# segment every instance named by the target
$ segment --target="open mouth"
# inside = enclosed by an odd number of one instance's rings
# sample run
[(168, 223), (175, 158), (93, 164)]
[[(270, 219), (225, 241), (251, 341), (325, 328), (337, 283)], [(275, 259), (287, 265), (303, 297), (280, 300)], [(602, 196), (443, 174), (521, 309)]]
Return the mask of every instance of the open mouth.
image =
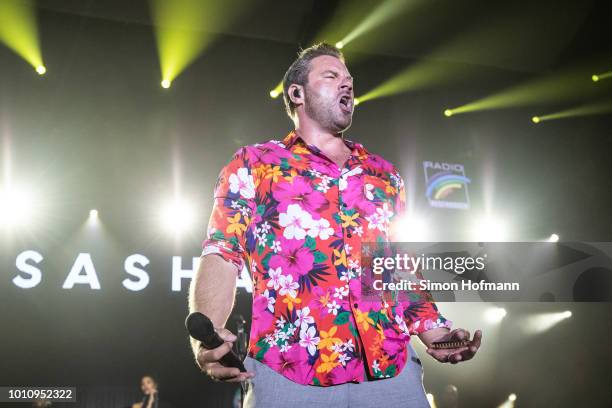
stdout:
[(344, 95), (340, 98), (339, 102), (340, 108), (345, 112), (352, 112), (353, 104), (353, 100), (351, 96), (349, 95)]

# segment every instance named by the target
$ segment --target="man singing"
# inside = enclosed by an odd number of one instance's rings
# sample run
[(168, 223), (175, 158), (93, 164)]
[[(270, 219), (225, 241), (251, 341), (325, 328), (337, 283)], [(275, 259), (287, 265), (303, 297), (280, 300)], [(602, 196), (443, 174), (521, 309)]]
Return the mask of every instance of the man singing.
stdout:
[[(366, 301), (361, 298), (361, 242), (391, 241), (394, 222), (401, 216), (405, 206), (404, 183), (395, 167), (360, 144), (344, 139), (343, 132), (351, 126), (354, 105), (353, 80), (338, 49), (327, 44), (319, 44), (302, 51), (284, 75), (283, 93), (287, 111), (296, 128), (281, 141), (273, 141), (241, 148), (221, 172), (215, 188), (214, 203), (199, 270), (192, 282), (190, 293), (190, 310), (202, 312), (211, 318), (225, 344), (215, 349), (206, 349), (194, 341), (193, 346), (198, 366), (212, 378), (228, 382), (251, 381), (245, 406), (272, 407), (333, 404), (334, 408), (393, 406), (429, 407), (422, 383), (421, 363), (409, 342), (411, 335), (417, 335), (428, 348), (427, 352), (440, 362), (456, 363), (472, 359), (480, 345), (480, 330), (466, 347), (438, 350), (430, 346), (437, 341), (470, 340), (470, 333), (462, 329), (450, 330), (450, 322), (440, 315), (434, 303), (426, 296), (420, 301)], [(249, 352), (245, 362), (248, 373), (219, 365), (218, 360), (230, 350), (236, 337), (224, 327), (232, 309), (237, 275), (245, 265), (250, 270), (254, 286)]]

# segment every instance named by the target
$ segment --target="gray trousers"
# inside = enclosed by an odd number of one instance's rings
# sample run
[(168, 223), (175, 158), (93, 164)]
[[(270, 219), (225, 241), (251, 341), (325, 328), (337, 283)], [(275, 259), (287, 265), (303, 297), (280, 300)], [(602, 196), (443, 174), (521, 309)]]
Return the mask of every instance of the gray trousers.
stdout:
[(246, 396), (244, 407), (249, 408), (269, 408), (315, 406), (327, 408), (378, 408), (382, 406), (418, 408), (429, 408), (422, 381), (423, 375), (422, 367), (415, 351), (408, 345), (410, 355), (405, 366), (399, 375), (395, 377), (358, 383), (347, 383), (339, 385), (324, 387), (298, 384), (288, 379), (257, 360), (247, 357), (244, 363), (247, 370), (255, 373)]

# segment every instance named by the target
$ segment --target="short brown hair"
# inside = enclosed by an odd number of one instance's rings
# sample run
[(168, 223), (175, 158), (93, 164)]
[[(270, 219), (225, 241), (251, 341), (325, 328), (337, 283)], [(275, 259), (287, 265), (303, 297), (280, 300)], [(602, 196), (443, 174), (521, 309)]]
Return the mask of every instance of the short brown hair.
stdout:
[(335, 57), (344, 62), (344, 57), (341, 51), (335, 46), (325, 43), (320, 43), (300, 51), (296, 60), (294, 61), (286, 72), (283, 79), (283, 97), (288, 115), (293, 118), (296, 106), (289, 97), (288, 92), (290, 85), (295, 84), (305, 86), (308, 81), (308, 75), (310, 71), (310, 61), (317, 57), (326, 55)]

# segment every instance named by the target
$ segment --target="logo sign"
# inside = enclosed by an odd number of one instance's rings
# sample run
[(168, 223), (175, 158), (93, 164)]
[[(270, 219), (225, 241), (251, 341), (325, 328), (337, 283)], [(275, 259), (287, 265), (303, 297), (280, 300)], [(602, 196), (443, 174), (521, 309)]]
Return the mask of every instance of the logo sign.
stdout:
[(423, 163), (426, 186), (426, 196), (430, 206), (440, 208), (469, 209), (470, 204), (469, 200), (468, 187), (470, 179), (466, 177), (463, 164), (428, 161), (424, 161)]

